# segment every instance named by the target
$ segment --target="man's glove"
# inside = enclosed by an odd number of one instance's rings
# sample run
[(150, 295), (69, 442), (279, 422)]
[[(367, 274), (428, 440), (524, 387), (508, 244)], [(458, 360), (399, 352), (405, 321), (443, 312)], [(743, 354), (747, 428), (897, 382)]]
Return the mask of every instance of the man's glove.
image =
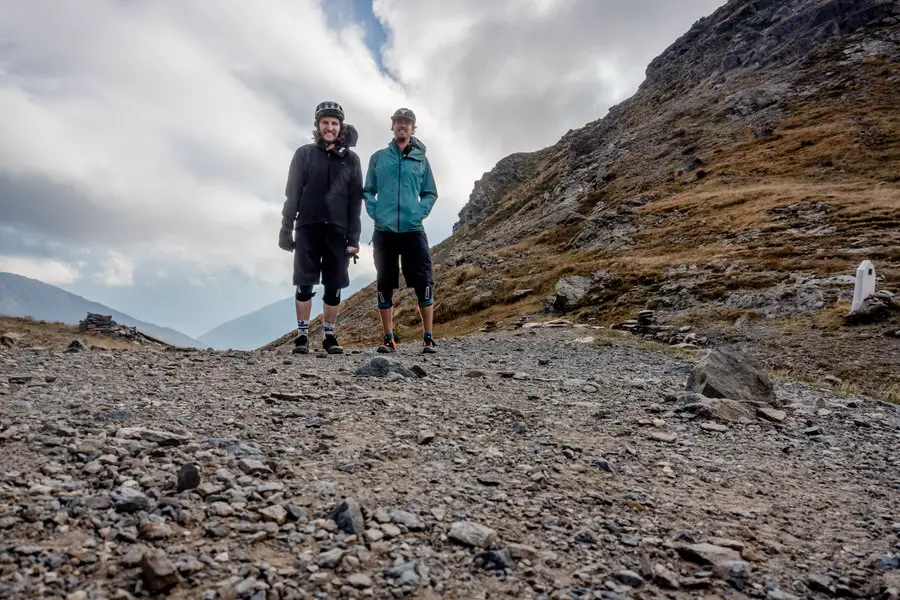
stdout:
[(291, 228), (287, 227), (283, 225), (280, 230), (278, 244), (279, 248), (291, 252), (295, 249), (295, 242), (294, 242)]

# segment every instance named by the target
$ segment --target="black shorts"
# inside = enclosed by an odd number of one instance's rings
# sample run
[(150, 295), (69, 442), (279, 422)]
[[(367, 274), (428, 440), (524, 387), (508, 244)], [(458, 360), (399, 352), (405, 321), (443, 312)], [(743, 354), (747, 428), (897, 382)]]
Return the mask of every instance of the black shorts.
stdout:
[(297, 227), (295, 231), (295, 242), (293, 276), (293, 285), (316, 285), (320, 283), (329, 288), (343, 289), (349, 286), (349, 266), (350, 256), (346, 254), (347, 243), (345, 234), (335, 228), (322, 224)]
[(415, 288), (433, 287), (432, 262), (427, 237), (425, 231), (404, 232), (400, 233), (377, 231), (373, 233), (373, 246), (374, 260), (377, 272), (377, 289), (385, 291), (399, 289), (399, 276), (401, 269), (407, 286)]

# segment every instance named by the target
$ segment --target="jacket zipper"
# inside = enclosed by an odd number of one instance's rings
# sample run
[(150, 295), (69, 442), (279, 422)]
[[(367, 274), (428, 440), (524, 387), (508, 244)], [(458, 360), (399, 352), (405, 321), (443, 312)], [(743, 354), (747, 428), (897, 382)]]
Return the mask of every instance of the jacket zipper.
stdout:
[(324, 203), (325, 207), (325, 216), (324, 220), (326, 225), (328, 224), (328, 196), (330, 191), (332, 174), (331, 172), (332, 168), (332, 162), (330, 153), (326, 149), (326, 156), (328, 167), (328, 177)]
[(401, 150), (398, 165), (398, 181), (397, 204), (397, 231), (401, 232), (400, 223), (401, 207), (400, 203), (401, 177), (401, 172), (403, 159), (403, 155)]

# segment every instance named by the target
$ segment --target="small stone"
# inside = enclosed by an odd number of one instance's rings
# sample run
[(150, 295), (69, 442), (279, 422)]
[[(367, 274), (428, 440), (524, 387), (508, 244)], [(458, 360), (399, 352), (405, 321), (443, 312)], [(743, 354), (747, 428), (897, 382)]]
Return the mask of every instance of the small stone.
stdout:
[(420, 445), (426, 445), (431, 443), (435, 439), (435, 435), (432, 431), (423, 430), (418, 432), (417, 437), (417, 443)]
[(403, 534), (400, 528), (392, 524), (388, 523), (381, 525), (381, 529), (383, 533), (386, 538), (391, 539), (398, 537)]
[(677, 575), (662, 565), (657, 564), (652, 567), (653, 573), (653, 579), (655, 583), (661, 587), (669, 589), (680, 589), (680, 583)]
[(259, 460), (250, 458), (241, 458), (237, 463), (239, 468), (246, 474), (251, 475), (271, 473), (271, 469)]
[(533, 559), (538, 556), (538, 551), (533, 547), (521, 544), (511, 543), (507, 547), (510, 553), (510, 556), (515, 559)]
[(701, 429), (708, 431), (715, 432), (728, 432), (728, 426), (719, 423), (711, 422), (704, 422), (700, 424)]
[(477, 475), (477, 479), (481, 484), (489, 486), (497, 486), (501, 484), (501, 478), (498, 472), (491, 471)]
[(757, 552), (750, 548), (745, 548), (741, 550), (741, 557), (745, 560), (749, 562), (761, 562), (762, 558)]
[(375, 529), (373, 528), (366, 531), (364, 536), (367, 541), (371, 542), (378, 542), (382, 540), (386, 535), (379, 529)]
[(593, 459), (592, 465), (603, 471), (610, 473), (614, 473), (616, 472), (615, 468), (611, 462), (607, 459), (602, 457), (597, 457)]
[(731, 549), (739, 552), (745, 549), (746, 545), (742, 542), (735, 540), (717, 537), (711, 537), (707, 539), (708, 543), (713, 545)]
[(263, 517), (265, 521), (277, 523), (279, 526), (285, 523), (287, 519), (287, 511), (282, 505), (273, 505), (258, 511)]
[(176, 585), (179, 581), (179, 577), (174, 565), (169, 559), (164, 551), (156, 549), (145, 551), (140, 562), (140, 567), (143, 574), (145, 586), (149, 589), (156, 592), (162, 592)]
[(478, 548), (486, 548), (496, 540), (497, 534), (493, 529), (479, 524), (470, 522), (459, 521), (452, 524), (448, 537), (452, 541), (459, 543), (463, 545)]
[(767, 600), (799, 600), (801, 599), (797, 596), (784, 591), (776, 587), (776, 588), (769, 590), (766, 595)]
[(650, 439), (661, 442), (666, 443), (674, 443), (677, 439), (677, 434), (675, 433), (658, 431), (654, 431), (649, 434)]
[(132, 546), (126, 553), (121, 562), (122, 565), (128, 568), (138, 566), (142, 561), (146, 548), (142, 546)]
[(200, 476), (199, 471), (194, 463), (190, 462), (183, 465), (179, 470), (177, 474), (177, 491), (180, 492), (197, 488), (200, 483)]
[(749, 564), (741, 560), (736, 561), (728, 561), (715, 565), (715, 573), (722, 579), (738, 590), (742, 590), (747, 586), (750, 574)]
[(416, 532), (425, 530), (425, 526), (418, 517), (406, 511), (400, 510), (395, 510), (390, 513), (390, 520), (391, 522), (405, 526), (409, 531)]
[(345, 551), (339, 548), (336, 548), (320, 554), (316, 557), (315, 561), (318, 566), (324, 568), (333, 569), (337, 567), (344, 555)]
[(633, 571), (625, 569), (622, 569), (616, 573), (615, 578), (630, 587), (639, 587), (644, 584), (644, 579), (637, 573)]
[(122, 513), (133, 513), (141, 511), (150, 511), (151, 500), (138, 490), (128, 487), (122, 487), (113, 493), (113, 501), (117, 512)]
[(366, 533), (365, 523), (360, 504), (354, 499), (348, 498), (333, 508), (329, 516), (343, 532), (361, 537)]
[(870, 560), (870, 564), (879, 572), (885, 572), (900, 569), (900, 555), (876, 554)]
[(391, 520), (390, 514), (383, 508), (378, 508), (375, 512), (375, 520), (379, 523), (389, 523)]
[(351, 586), (358, 589), (363, 589), (372, 587), (373, 584), (372, 579), (369, 575), (362, 573), (356, 573), (346, 577), (346, 583)]
[(495, 570), (502, 571), (508, 569), (512, 569), (514, 565), (509, 549), (505, 548), (498, 551), (490, 550), (479, 553), (473, 559), (473, 563), (476, 567), (488, 570)]
[(144, 521), (140, 523), (139, 529), (141, 537), (150, 540), (159, 540), (168, 538), (172, 536), (173, 532), (170, 526), (164, 523), (160, 523), (152, 521)]
[(828, 575), (812, 575), (805, 582), (810, 589), (814, 591), (826, 594), (831, 594), (831, 588), (833, 581)]

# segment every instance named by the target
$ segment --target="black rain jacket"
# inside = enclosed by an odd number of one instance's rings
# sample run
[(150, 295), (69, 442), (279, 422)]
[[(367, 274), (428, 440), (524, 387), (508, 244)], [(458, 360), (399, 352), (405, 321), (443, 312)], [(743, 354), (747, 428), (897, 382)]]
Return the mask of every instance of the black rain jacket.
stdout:
[(324, 142), (307, 144), (297, 149), (290, 164), (282, 213), (282, 229), (292, 229), (310, 225), (321, 224), (332, 226), (346, 236), (347, 246), (358, 247), (361, 229), (362, 177), (360, 161), (358, 155), (347, 147), (342, 136), (337, 145), (327, 151)]

